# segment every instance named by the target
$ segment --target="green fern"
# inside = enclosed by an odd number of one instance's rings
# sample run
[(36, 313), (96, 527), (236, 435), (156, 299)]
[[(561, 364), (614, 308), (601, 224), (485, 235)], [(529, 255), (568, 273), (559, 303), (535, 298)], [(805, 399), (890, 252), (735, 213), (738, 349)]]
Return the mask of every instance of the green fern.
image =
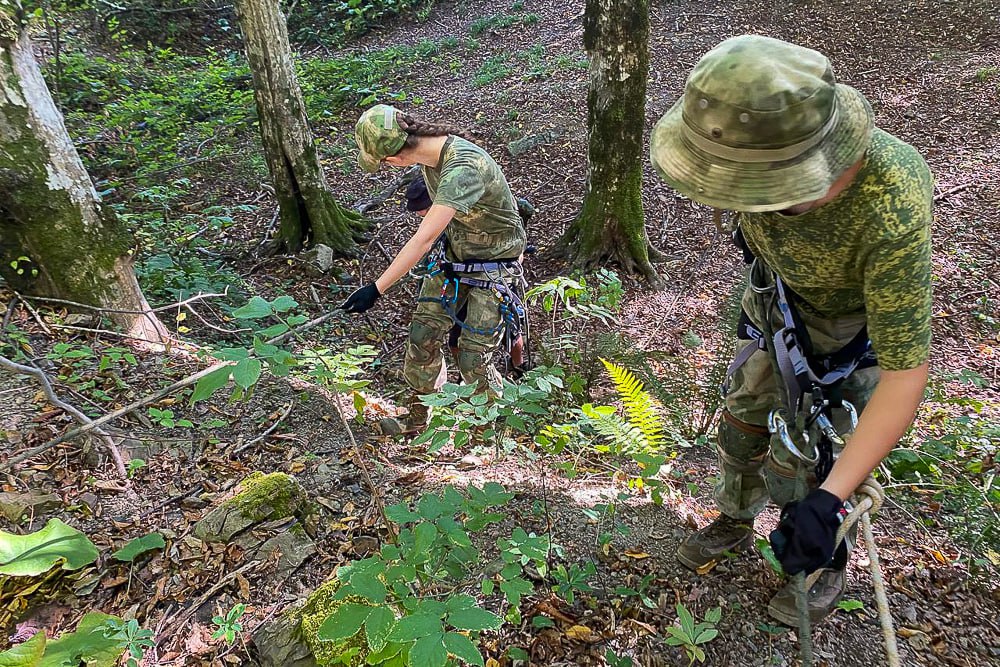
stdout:
[(665, 445), (666, 427), (658, 409), (658, 405), (651, 395), (643, 389), (643, 383), (628, 369), (600, 357), (614, 384), (625, 409), (626, 423), (631, 427), (627, 432), (636, 436), (633, 441), (640, 451), (647, 453), (659, 453)]

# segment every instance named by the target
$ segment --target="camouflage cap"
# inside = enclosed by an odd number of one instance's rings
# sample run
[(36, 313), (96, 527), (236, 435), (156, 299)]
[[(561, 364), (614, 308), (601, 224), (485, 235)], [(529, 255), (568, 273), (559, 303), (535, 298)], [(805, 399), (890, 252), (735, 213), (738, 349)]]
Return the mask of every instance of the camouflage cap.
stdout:
[(355, 136), (359, 151), (359, 164), (368, 174), (377, 171), (382, 160), (386, 157), (394, 155), (403, 147), (408, 134), (400, 128), (396, 118), (397, 109), (389, 105), (378, 104), (365, 111), (356, 123)]
[(747, 34), (726, 40), (704, 55), (689, 75), (682, 98), (657, 122), (651, 137), (650, 158), (655, 168), (670, 185), (689, 198), (713, 207), (741, 211), (770, 211), (821, 198), (841, 174), (864, 155), (872, 138), (873, 116), (868, 102), (854, 89), (836, 82), (829, 60), (817, 51), (768, 37)]

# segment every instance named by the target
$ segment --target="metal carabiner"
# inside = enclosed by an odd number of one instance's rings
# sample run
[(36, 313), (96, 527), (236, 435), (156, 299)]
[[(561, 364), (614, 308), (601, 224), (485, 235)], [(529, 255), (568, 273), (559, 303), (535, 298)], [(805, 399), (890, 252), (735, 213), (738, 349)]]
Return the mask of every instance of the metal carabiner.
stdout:
[[(768, 426), (770, 433), (779, 435), (780, 440), (785, 447), (795, 456), (804, 462), (810, 465), (815, 465), (819, 460), (819, 455), (811, 458), (803, 454), (795, 444), (789, 433), (787, 422), (780, 416), (778, 408), (769, 413)], [(808, 434), (802, 434), (807, 443), (808, 445)]]
[(768, 294), (775, 291), (776, 287), (773, 282), (769, 285), (759, 286), (755, 284), (754, 279), (759, 268), (762, 270), (767, 268), (760, 262), (759, 258), (755, 257), (753, 262), (750, 267), (748, 279), (748, 286), (754, 293), (761, 294)]

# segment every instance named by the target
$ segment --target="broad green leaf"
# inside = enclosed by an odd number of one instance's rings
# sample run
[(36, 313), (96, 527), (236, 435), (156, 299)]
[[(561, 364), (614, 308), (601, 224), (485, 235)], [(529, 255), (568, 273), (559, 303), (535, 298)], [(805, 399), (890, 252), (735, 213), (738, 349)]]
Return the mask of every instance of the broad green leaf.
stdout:
[(255, 358), (247, 358), (239, 362), (232, 370), (233, 377), (236, 383), (245, 390), (250, 388), (257, 382), (260, 377), (262, 369), (261, 361)]
[(863, 609), (864, 607), (863, 603), (857, 600), (853, 599), (839, 601), (836, 608), (849, 612), (854, 610)]
[(495, 614), (486, 610), (476, 607), (461, 609), (450, 613), (447, 620), (455, 628), (474, 631), (492, 629), (497, 629), (503, 624), (503, 620)]
[(247, 304), (233, 311), (233, 316), (242, 319), (257, 319), (266, 317), (272, 314), (272, 307), (267, 301), (258, 296), (253, 296)]
[(426, 522), (418, 523), (414, 528), (414, 542), (413, 551), (418, 554), (428, 550), (437, 535), (437, 528), (434, 524)]
[(387, 592), (385, 585), (375, 576), (366, 572), (358, 572), (351, 576), (349, 585), (351, 593), (358, 595), (373, 603), (381, 603), (385, 601)]
[(134, 561), (137, 557), (149, 551), (159, 549), (165, 547), (165, 542), (163, 537), (159, 532), (154, 532), (130, 541), (122, 548), (112, 554), (114, 558), (121, 561), (130, 562)]
[(388, 637), (396, 621), (395, 615), (390, 608), (382, 606), (373, 608), (365, 623), (365, 630), (369, 648), (373, 651), (379, 651), (386, 645)]
[(442, 515), (447, 508), (434, 493), (429, 493), (422, 496), (417, 503), (417, 512), (422, 518), (432, 521)]
[(37, 532), (25, 535), (16, 535), (0, 531), (0, 574), (15, 576), (35, 576), (47, 571), (61, 562), (63, 570), (77, 570), (95, 561), (98, 556), (98, 551), (91, 541), (82, 533), (64, 523), (58, 519), (50, 519), (46, 525)]
[(722, 612), (721, 607), (716, 607), (711, 609), (706, 613), (704, 618), (707, 623), (713, 624), (718, 623), (721, 618)]
[(391, 521), (398, 524), (403, 524), (417, 520), (421, 517), (415, 512), (411, 511), (407, 504), (400, 503), (392, 505), (386, 507), (386, 517)]
[(676, 607), (681, 627), (684, 632), (689, 638), (693, 639), (695, 632), (695, 625), (693, 617), (687, 608), (679, 602)]
[(257, 332), (259, 336), (268, 339), (281, 335), (289, 330), (289, 326), (284, 323), (277, 323)]
[(0, 667), (37, 667), (45, 650), (46, 637), (45, 632), (39, 632), (23, 643), (19, 644), (8, 650), (0, 653)]
[(719, 634), (718, 630), (713, 628), (702, 631), (695, 639), (695, 644), (702, 644), (712, 640)]
[(389, 635), (390, 641), (405, 642), (410, 641), (434, 634), (442, 634), (442, 621), (439, 616), (428, 614), (415, 614), (399, 619)]
[(476, 599), (470, 595), (462, 594), (450, 596), (446, 602), (446, 610), (452, 612), (464, 609), (472, 608), (476, 606)]
[(374, 608), (366, 605), (351, 603), (344, 603), (335, 610), (323, 623), (317, 631), (317, 635), (321, 640), (336, 641), (353, 637), (360, 629)]
[(412, 667), (445, 667), (448, 658), (447, 651), (443, 643), (443, 633), (438, 632), (418, 639), (410, 650), (408, 665)]
[(298, 305), (297, 301), (288, 295), (282, 295), (272, 301), (270, 305), (274, 310), (275, 312), (282, 313), (292, 309)]
[(115, 617), (98, 612), (90, 612), (82, 618), (75, 632), (63, 634), (57, 639), (47, 643), (45, 652), (37, 667), (79, 667), (82, 663), (89, 667), (115, 667), (124, 650), (119, 644), (119, 639), (103, 637), (107, 620), (121, 621)]
[(208, 398), (216, 391), (227, 384), (232, 371), (232, 367), (227, 365), (216, 370), (201, 378), (197, 383), (191, 398), (191, 403)]
[(482, 667), (484, 664), (482, 656), (475, 644), (465, 635), (451, 632), (450, 632), (444, 635), (443, 643), (448, 652), (470, 664)]
[[(381, 649), (377, 651), (373, 650), (368, 656), (366, 662), (369, 665), (380, 665), (384, 667), (387, 665), (396, 664), (392, 659), (400, 656), (404, 645), (397, 643), (388, 643)], [(405, 664), (405, 660), (399, 663), (400, 664)]]
[(755, 543), (758, 550), (774, 572), (779, 575), (783, 575), (783, 568), (773, 551), (768, 540), (763, 538), (756, 538)]

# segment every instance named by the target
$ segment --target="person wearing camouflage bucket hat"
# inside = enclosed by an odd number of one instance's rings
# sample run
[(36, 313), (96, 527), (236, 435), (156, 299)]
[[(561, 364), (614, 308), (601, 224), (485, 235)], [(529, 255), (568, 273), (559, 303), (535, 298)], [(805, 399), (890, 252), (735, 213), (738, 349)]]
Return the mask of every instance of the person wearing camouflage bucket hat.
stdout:
[[(419, 121), (390, 105), (378, 104), (362, 113), (355, 127), (360, 167), (371, 174), (384, 163), (394, 167), (419, 165), (425, 192), (415, 185), (412, 192), (413, 210), (426, 211), (417, 230), (377, 280), (353, 292), (341, 306), (347, 313), (361, 313), (371, 308), (382, 294), (418, 264), (445, 237), (445, 255), (434, 260), (438, 265), (450, 267), (451, 275), (436, 268), (423, 276), (417, 307), (410, 324), (402, 374), (411, 389), (408, 414), (399, 427), (404, 434), (417, 433), (428, 425), (429, 411), (419, 398), (438, 389), (447, 377), (441, 342), (459, 318), (463, 329), (458, 341), (457, 365), (465, 383), (477, 383), (481, 392), (500, 385), (502, 380), (490, 361), (499, 344), (505, 323), (497, 299), (504, 289), (494, 286), (500, 273), (511, 271), (520, 276), (520, 258), (526, 246), (526, 235), (512, 192), (499, 166), (465, 131), (453, 126)], [(468, 271), (452, 276), (460, 263)]]
[[(720, 517), (682, 542), (676, 557), (685, 565), (703, 572), (726, 555), (754, 544), (753, 520), (770, 499), (783, 507), (778, 529), (772, 533), (772, 544), (787, 573), (822, 571), (808, 595), (808, 614), (816, 622), (835, 608), (846, 586), (843, 552), (834, 560), (834, 537), (845, 501), (886, 456), (911, 423), (927, 382), (931, 315), (930, 225), (932, 218), (933, 177), (917, 150), (875, 126), (871, 109), (861, 93), (836, 81), (829, 59), (814, 50), (763, 36), (744, 35), (724, 40), (700, 59), (687, 79), (683, 95), (654, 126), (650, 147), (651, 164), (670, 186), (696, 202), (737, 212), (735, 238), (751, 264), (750, 280), (742, 299), (740, 333), (717, 437), (720, 473), (714, 492)], [(769, 336), (786, 324), (785, 312), (797, 315), (794, 331), (809, 342), (806, 358), (828, 360), (851, 352), (852, 362), (838, 390), (861, 411), (857, 425), (829, 470), (802, 463), (767, 426), (773, 409), (794, 415), (805, 403), (790, 404), (792, 390), (775, 355), (778, 343)], [(799, 618), (790, 584), (773, 596), (767, 611), (779, 621), (794, 626)], [(830, 411), (841, 434), (852, 430), (846, 414), (839, 407)], [(779, 287), (790, 295), (778, 302)]]

